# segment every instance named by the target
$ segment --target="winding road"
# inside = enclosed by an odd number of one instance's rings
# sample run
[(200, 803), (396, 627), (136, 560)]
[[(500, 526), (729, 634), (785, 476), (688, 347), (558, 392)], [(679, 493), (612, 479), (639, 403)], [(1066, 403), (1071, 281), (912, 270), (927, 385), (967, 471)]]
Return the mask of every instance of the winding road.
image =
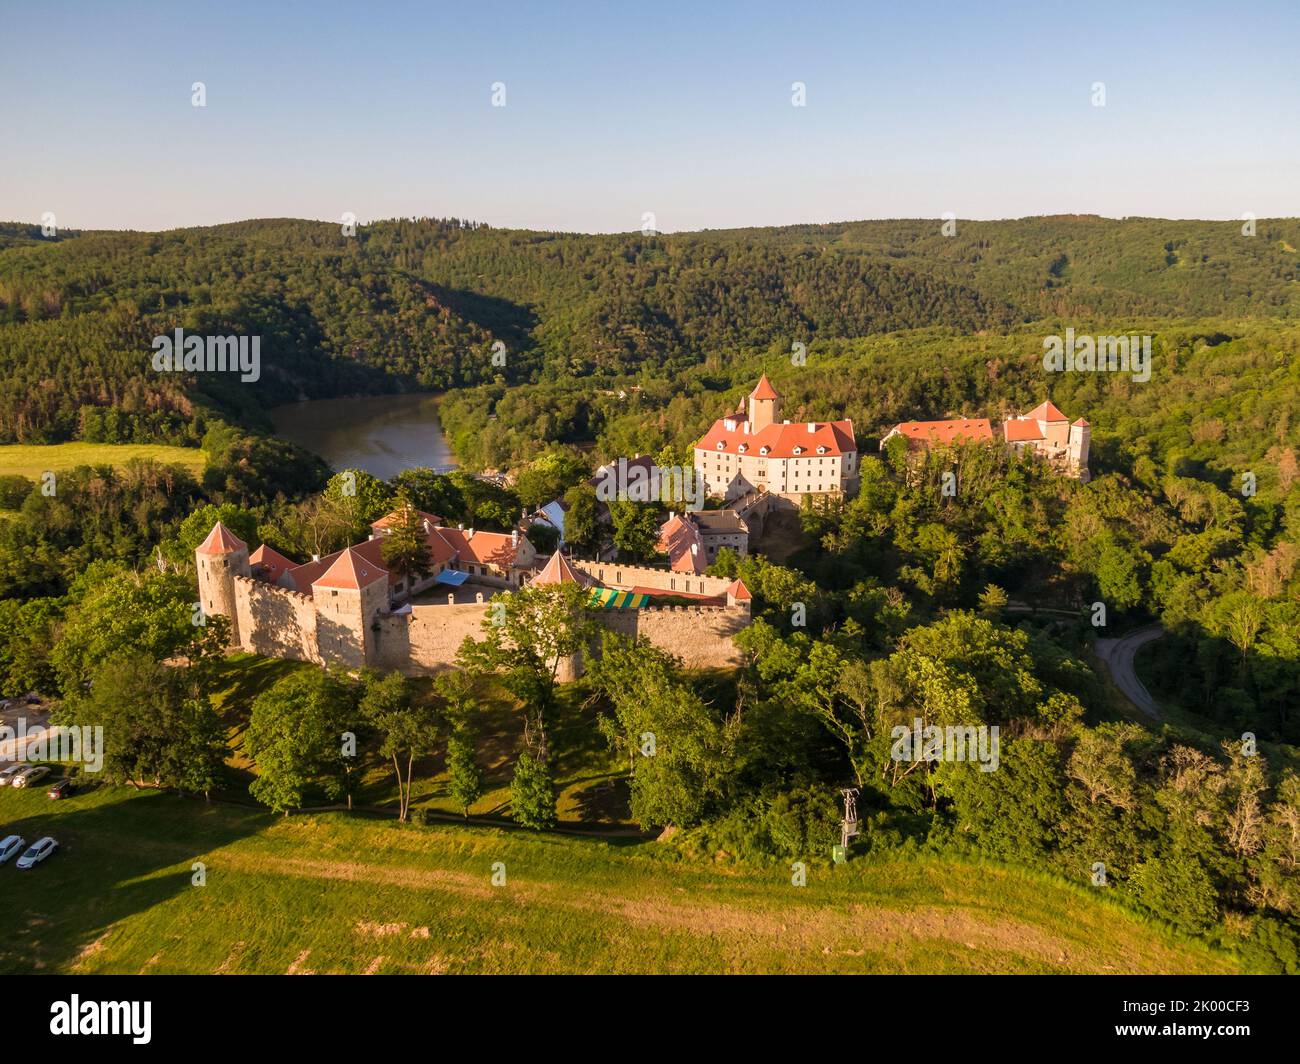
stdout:
[(1136, 675), (1134, 664), (1136, 653), (1143, 646), (1166, 635), (1165, 631), (1160, 626), (1148, 626), (1114, 639), (1098, 639), (1095, 644), (1096, 654), (1105, 663), (1113, 680), (1122, 693), (1142, 712), (1153, 720), (1160, 721), (1163, 715), (1149, 692)]

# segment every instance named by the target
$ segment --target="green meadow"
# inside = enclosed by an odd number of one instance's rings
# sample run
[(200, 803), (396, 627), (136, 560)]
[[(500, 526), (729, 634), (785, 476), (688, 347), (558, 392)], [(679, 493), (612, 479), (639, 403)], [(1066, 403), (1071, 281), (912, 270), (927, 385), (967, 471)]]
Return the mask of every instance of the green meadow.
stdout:
[(73, 442), (45, 445), (12, 444), (0, 446), (0, 475), (20, 475), (36, 481), (46, 471), (59, 472), (85, 465), (107, 465), (121, 467), (133, 460), (151, 460), (158, 463), (182, 466), (196, 475), (202, 472), (206, 461), (204, 453), (196, 448), (149, 444), (105, 444)]
[(633, 840), (597, 840), (461, 825), (421, 827), (339, 812), (279, 818), (259, 809), (105, 786), (53, 803), (40, 791), (0, 790), (0, 832), (56, 836), (61, 849), (33, 871), (0, 865), (0, 972), (166, 973), (889, 972), (975, 973), (1018, 972), (1174, 973), (1235, 972), (1234, 959), (1178, 937), (1081, 888), (1020, 870), (919, 857), (808, 865), (806, 886), (792, 886), (789, 867), (680, 860), (663, 844)]

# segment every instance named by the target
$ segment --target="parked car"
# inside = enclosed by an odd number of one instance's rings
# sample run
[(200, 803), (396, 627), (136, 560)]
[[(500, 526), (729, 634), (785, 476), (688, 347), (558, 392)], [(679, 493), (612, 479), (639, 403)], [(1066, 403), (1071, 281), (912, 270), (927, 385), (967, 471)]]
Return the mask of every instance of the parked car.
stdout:
[(22, 772), (27, 766), (21, 763), (17, 763), (6, 767), (0, 771), (0, 786), (8, 785), (18, 773)]
[(63, 778), (52, 784), (47, 792), (47, 797), (56, 800), (68, 797), (75, 791), (76, 787), (75, 782), (70, 778)]
[(21, 850), (25, 845), (25, 839), (17, 835), (9, 835), (0, 841), (0, 864), (4, 863)]
[(14, 788), (25, 788), (30, 784), (50, 774), (50, 770), (47, 766), (33, 765), (25, 768), (13, 777), (11, 784)]
[(16, 863), (17, 869), (28, 869), (50, 856), (57, 847), (56, 841), (51, 837), (46, 836), (38, 840), (19, 857)]

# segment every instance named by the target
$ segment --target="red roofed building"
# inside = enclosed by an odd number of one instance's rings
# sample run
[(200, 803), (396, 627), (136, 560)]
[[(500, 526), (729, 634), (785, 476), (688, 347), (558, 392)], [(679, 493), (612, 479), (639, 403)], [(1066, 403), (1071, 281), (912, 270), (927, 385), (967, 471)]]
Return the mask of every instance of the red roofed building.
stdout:
[(716, 559), (719, 549), (729, 547), (740, 557), (747, 557), (749, 528), (745, 521), (732, 509), (670, 513), (668, 520), (661, 527), (656, 550), (669, 556), (671, 570), (679, 572), (703, 573)]
[(895, 436), (904, 436), (911, 451), (935, 446), (950, 445), (961, 441), (976, 442), (991, 441), (994, 436), (989, 419), (953, 419), (934, 421), (913, 421), (898, 423), (881, 441), (881, 448)]
[(805, 495), (851, 494), (856, 490), (858, 477), (856, 441), (852, 421), (790, 423), (781, 419), (782, 398), (764, 375), (748, 398), (745, 408), (717, 420), (694, 446), (694, 466), (705, 485), (706, 494), (730, 501), (754, 493), (770, 492), (798, 505)]
[(1027, 413), (1008, 419), (995, 431), (989, 419), (956, 419), (932, 421), (910, 421), (897, 424), (882, 438), (881, 451), (892, 438), (900, 436), (906, 440), (910, 451), (916, 451), (964, 442), (977, 443), (991, 442), (999, 436), (1004, 444), (1018, 454), (1029, 451), (1049, 461), (1063, 473), (1086, 480), (1089, 476), (1087, 467), (1090, 442), (1090, 427), (1082, 417), (1071, 426), (1066, 416), (1049, 399)]
[(1082, 417), (1070, 424), (1067, 417), (1048, 399), (1028, 413), (1009, 419), (1002, 425), (1003, 441), (1017, 453), (1031, 452), (1043, 458), (1064, 473), (1085, 480), (1089, 477), (1088, 464), (1090, 445), (1090, 425)]

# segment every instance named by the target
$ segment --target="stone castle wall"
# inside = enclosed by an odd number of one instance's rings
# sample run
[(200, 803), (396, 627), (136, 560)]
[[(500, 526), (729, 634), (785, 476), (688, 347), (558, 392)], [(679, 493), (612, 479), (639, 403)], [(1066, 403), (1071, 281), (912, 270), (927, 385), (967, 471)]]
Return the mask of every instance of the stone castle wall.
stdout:
[[(486, 603), (414, 605), (409, 612), (378, 615), (364, 626), (359, 599), (354, 617), (345, 617), (346, 607), (319, 613), (312, 597), (239, 574), (230, 578), (241, 649), (255, 654), (321, 664), (333, 660), (354, 668), (364, 664), (414, 675), (427, 675), (450, 666), (466, 636), (480, 638), (489, 607)], [(750, 608), (745, 604), (733, 606), (689, 606), (597, 611), (596, 615), (603, 625), (628, 637), (639, 637), (682, 659), (688, 668), (733, 667), (741, 662), (732, 637), (750, 623)], [(676, 590), (689, 593), (722, 595), (728, 584), (726, 580), (631, 567), (590, 565), (593, 576), (604, 568), (612, 581), (617, 570), (629, 584)], [(341, 652), (340, 640), (349, 643)]]
[(613, 563), (570, 560), (573, 567), (607, 586), (615, 586), (624, 588), (645, 587), (659, 591), (722, 597), (732, 582), (727, 578), (673, 572), (662, 569)]
[(380, 668), (405, 672), (409, 674), (427, 674), (449, 666), (466, 636), (481, 638), (483, 621), (487, 615), (487, 605), (478, 603), (415, 605), (409, 614), (396, 614), (383, 617), (378, 623), (378, 632), (374, 632), (374, 664)]
[(317, 615), (311, 596), (236, 574), (232, 579), (235, 608), (237, 612), (239, 640), (242, 649), (265, 656), (321, 663), (317, 640)]
[(733, 643), (733, 637), (750, 624), (751, 614), (748, 606), (708, 607), (683, 606), (630, 610), (606, 610), (600, 619), (607, 627), (626, 636), (643, 638), (652, 644), (681, 658), (686, 667), (694, 669), (732, 667), (742, 664), (742, 655)]

